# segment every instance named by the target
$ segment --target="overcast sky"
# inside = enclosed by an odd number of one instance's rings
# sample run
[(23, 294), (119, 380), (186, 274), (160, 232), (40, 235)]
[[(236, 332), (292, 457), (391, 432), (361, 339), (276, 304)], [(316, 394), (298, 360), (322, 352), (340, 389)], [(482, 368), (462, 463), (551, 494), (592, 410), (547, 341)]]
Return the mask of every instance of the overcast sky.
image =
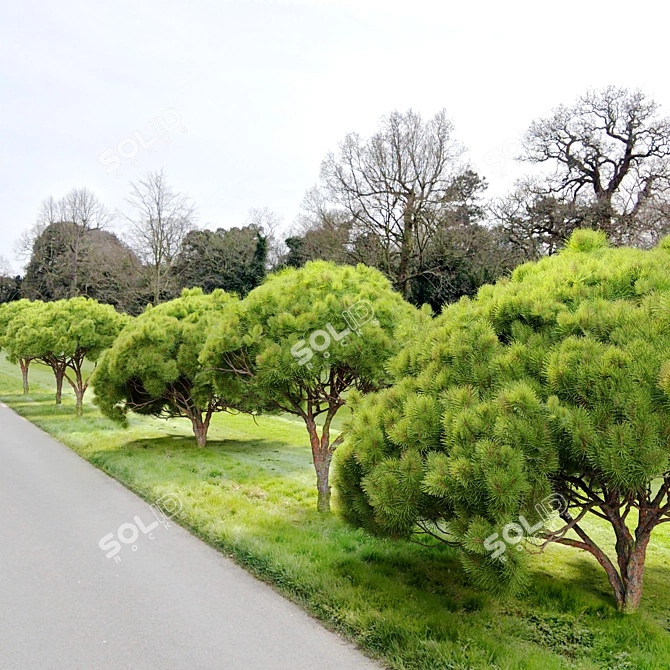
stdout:
[[(200, 226), (227, 227), (243, 224), (249, 208), (266, 206), (282, 214), (288, 227), (299, 210), (305, 190), (317, 182), (320, 161), (351, 129), (369, 135), (382, 113), (412, 108), (429, 117), (444, 106), (456, 125), (456, 137), (470, 149), (470, 161), (488, 179), (493, 192), (502, 192), (517, 172), (500, 160), (532, 119), (592, 88), (611, 84), (642, 88), (670, 113), (670, 79), (667, 73), (666, 9), (660, 2), (469, 2), (369, 0), (196, 1), (35, 2), (4, 2), (0, 22), (1, 149), (0, 252), (20, 270), (13, 248), (21, 232), (33, 224), (40, 202), (49, 195), (61, 196), (74, 187), (88, 186), (112, 209), (122, 209), (129, 182), (147, 170), (165, 168), (171, 184), (197, 202)], [(171, 125), (170, 143), (158, 140), (111, 170), (120, 142), (137, 132), (146, 144)], [(132, 155), (133, 145), (129, 141), (120, 150)]]

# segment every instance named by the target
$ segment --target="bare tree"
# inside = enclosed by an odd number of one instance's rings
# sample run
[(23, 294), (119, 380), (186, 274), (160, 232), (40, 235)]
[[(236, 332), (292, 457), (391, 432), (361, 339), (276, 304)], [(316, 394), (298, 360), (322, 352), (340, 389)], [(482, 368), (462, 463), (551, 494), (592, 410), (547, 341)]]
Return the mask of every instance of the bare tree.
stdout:
[(507, 242), (518, 262), (536, 260), (545, 255), (550, 255), (557, 252), (575, 229), (584, 224), (584, 207), (560, 199), (556, 196), (542, 193), (542, 188), (530, 179), (518, 181), (513, 189), (506, 195), (492, 200), (489, 204), (489, 211), (497, 229)]
[(107, 207), (88, 188), (74, 188), (58, 201), (52, 195), (41, 203), (35, 225), (21, 236), (16, 246), (17, 255), (28, 260), (32, 254), (35, 242), (39, 239), (49, 226), (60, 225), (60, 243), (67, 250), (66, 259), (68, 267), (68, 282), (67, 297), (73, 297), (80, 294), (80, 277), (82, 261), (82, 252), (87, 238), (92, 231), (103, 230), (110, 224), (113, 218)]
[(354, 256), (351, 233), (352, 225), (351, 217), (345, 210), (332, 207), (326, 200), (322, 191), (317, 187), (311, 187), (306, 193), (301, 206), (301, 211), (296, 218), (285, 240), (286, 250), (281, 262), (287, 266), (300, 267), (308, 261), (317, 259), (343, 263), (354, 264), (368, 260)]
[(72, 237), (70, 244), (72, 256), (72, 266), (70, 292), (70, 298), (78, 294), (78, 278), (80, 255), (83, 239), (90, 231), (103, 229), (111, 222), (111, 215), (105, 206), (86, 188), (71, 190), (58, 204), (61, 221), (68, 221), (76, 225), (71, 227)]
[(463, 147), (452, 139), (453, 125), (443, 109), (425, 123), (420, 114), (410, 110), (405, 113), (395, 111), (381, 119), (379, 130), (367, 140), (356, 133), (347, 134), (336, 155), (331, 152), (322, 163), (321, 178), (326, 194), (351, 216), (357, 237), (373, 236), (378, 241), (381, 254), (378, 265), (387, 275), (393, 278), (396, 286), (405, 296), (409, 295), (412, 262), (419, 245), (435, 229), (437, 213), (441, 210), (455, 178), (464, 169), (457, 159), (464, 153)]
[(668, 202), (670, 191), (670, 119), (659, 116), (658, 105), (641, 92), (611, 86), (599, 91), (591, 91), (580, 97), (571, 107), (560, 106), (554, 110), (551, 116), (533, 121), (525, 136), (525, 154), (521, 159), (536, 164), (546, 164), (552, 169), (534, 192), (534, 196), (554, 198), (581, 211), (582, 224), (603, 229), (615, 243), (644, 244), (661, 234), (648, 226), (660, 226), (663, 218), (651, 215)]
[(265, 239), (267, 243), (266, 270), (271, 271), (280, 266), (286, 253), (286, 247), (280, 235), (280, 231), (283, 223), (283, 217), (278, 213), (273, 211), (266, 206), (259, 208), (251, 208), (248, 213), (245, 225), (254, 227)]
[(134, 211), (125, 217), (129, 223), (129, 239), (132, 247), (142, 261), (153, 303), (157, 304), (170, 297), (174, 276), (174, 265), (184, 237), (195, 226), (195, 207), (188, 196), (174, 192), (168, 184), (163, 170), (156, 172), (149, 172), (142, 178), (131, 184), (131, 193), (126, 200)]
[(10, 264), (4, 256), (0, 255), (0, 277), (8, 277), (12, 276), (12, 272)]

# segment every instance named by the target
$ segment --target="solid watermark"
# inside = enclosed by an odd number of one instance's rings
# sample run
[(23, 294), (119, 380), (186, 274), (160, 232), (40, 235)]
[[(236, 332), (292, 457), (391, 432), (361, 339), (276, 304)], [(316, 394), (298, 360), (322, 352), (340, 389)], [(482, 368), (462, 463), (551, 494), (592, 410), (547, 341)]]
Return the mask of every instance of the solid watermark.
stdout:
[(506, 166), (508, 160), (516, 160), (521, 156), (523, 149), (522, 141), (516, 137), (505, 139), (501, 146), (493, 148), (485, 154), (483, 158), (486, 166), (491, 168), (492, 174), (498, 174), (502, 177), (506, 177)]
[(182, 122), (181, 115), (173, 108), (167, 108), (151, 119), (149, 121), (157, 134), (149, 139), (145, 139), (139, 130), (134, 130), (131, 137), (126, 137), (120, 140), (116, 148), (108, 148), (98, 156), (98, 161), (103, 167), (107, 167), (106, 174), (114, 174), (117, 178), (123, 175), (119, 169), (124, 161), (130, 161), (131, 166), (135, 167), (138, 163), (137, 157), (142, 149), (151, 155), (155, 154), (154, 144), (161, 140), (167, 144), (171, 142), (171, 134), (178, 130), (184, 134), (188, 130)]
[(310, 362), (315, 352), (323, 352), (323, 357), (327, 359), (331, 356), (327, 350), (333, 342), (338, 343), (342, 346), (346, 345), (346, 339), (350, 334), (355, 333), (360, 336), (362, 332), (361, 327), (368, 322), (377, 323), (374, 319), (374, 309), (367, 299), (356, 302), (350, 309), (341, 312), (347, 327), (338, 332), (330, 322), (325, 325), (325, 329), (319, 329), (312, 332), (309, 338), (309, 347), (306, 340), (300, 340), (291, 347), (291, 354), (297, 359), (299, 365), (307, 365), (311, 370), (312, 366)]
[(535, 508), (540, 516), (540, 520), (532, 527), (523, 515), (519, 515), (519, 523), (507, 523), (502, 530), (502, 539), (498, 539), (500, 534), (494, 533), (484, 540), (484, 548), (490, 552), (491, 559), (499, 559), (503, 562), (507, 560), (505, 554), (508, 546), (516, 546), (517, 550), (522, 550), (521, 541), (532, 537), (551, 521), (565, 512), (569, 507), (564, 497), (559, 494), (552, 494), (537, 504)]
[(106, 558), (114, 558), (115, 563), (121, 562), (121, 556), (117, 555), (122, 551), (122, 545), (129, 545), (134, 553), (138, 548), (137, 540), (142, 536), (151, 540), (155, 539), (154, 530), (161, 526), (167, 529), (170, 528), (169, 520), (183, 516), (181, 499), (174, 494), (166, 494), (149, 506), (156, 520), (146, 525), (137, 514), (133, 519), (134, 523), (123, 523), (117, 530), (116, 534), (109, 533), (99, 540), (98, 545), (106, 554)]

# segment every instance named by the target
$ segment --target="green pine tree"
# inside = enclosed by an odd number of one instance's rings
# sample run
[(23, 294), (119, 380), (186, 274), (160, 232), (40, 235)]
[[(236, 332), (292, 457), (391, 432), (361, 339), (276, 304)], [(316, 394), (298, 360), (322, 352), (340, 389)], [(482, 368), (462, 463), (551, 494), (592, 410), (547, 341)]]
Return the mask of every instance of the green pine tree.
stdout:
[[(411, 537), (419, 533), (461, 547), (464, 566), (476, 583), (495, 590), (519, 590), (527, 580), (527, 552), (511, 550), (513, 544), (531, 550), (551, 541), (590, 552), (605, 570), (621, 611), (636, 611), (641, 598), (645, 553), (654, 528), (670, 519), (670, 241), (650, 251), (608, 248), (603, 234), (580, 229), (560, 254), (518, 267), (509, 278), (481, 288), (475, 300), (465, 298), (448, 308), (390, 364), (395, 386), (362, 400), (355, 408), (351, 433), (338, 453), (336, 479), (346, 518), (353, 524), (389, 537)], [(615, 534), (616, 564), (587, 530), (590, 515), (609, 522)], [(561, 518), (545, 522), (554, 508)]]

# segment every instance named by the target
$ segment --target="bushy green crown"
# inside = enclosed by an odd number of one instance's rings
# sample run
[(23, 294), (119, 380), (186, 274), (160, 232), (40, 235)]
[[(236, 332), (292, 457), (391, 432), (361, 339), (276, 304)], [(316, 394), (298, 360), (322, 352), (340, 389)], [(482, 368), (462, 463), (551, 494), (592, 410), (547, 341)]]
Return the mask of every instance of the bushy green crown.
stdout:
[[(104, 354), (92, 379), (95, 395), (94, 401), (106, 416), (124, 423), (129, 407), (135, 412), (158, 416), (178, 414), (180, 409), (174, 405), (175, 389), (187, 400), (202, 409), (215, 394), (211, 375), (198, 359), (211, 325), (230, 310), (235, 311), (239, 301), (232, 295), (218, 289), (207, 295), (199, 288), (184, 289), (180, 297), (149, 309), (127, 324), (110, 349)], [(239, 385), (233, 384), (224, 389), (233, 400), (240, 394)]]
[(356, 409), (350, 435), (337, 456), (337, 484), (346, 519), (379, 534), (408, 537), (418, 524), (439, 524), (463, 549), (465, 567), (481, 584), (494, 588), (517, 588), (525, 581), (519, 552), (507, 551), (506, 561), (493, 560), (483, 541), (522, 513), (531, 524), (539, 519), (536, 505), (552, 493), (556, 473), (573, 474), (624, 492), (641, 490), (668, 468), (670, 425), (670, 255), (665, 242), (652, 251), (608, 248), (602, 233), (579, 229), (560, 254), (518, 267), (509, 278), (481, 288), (476, 298), (451, 305), (392, 361), (393, 388), (364, 399)]

